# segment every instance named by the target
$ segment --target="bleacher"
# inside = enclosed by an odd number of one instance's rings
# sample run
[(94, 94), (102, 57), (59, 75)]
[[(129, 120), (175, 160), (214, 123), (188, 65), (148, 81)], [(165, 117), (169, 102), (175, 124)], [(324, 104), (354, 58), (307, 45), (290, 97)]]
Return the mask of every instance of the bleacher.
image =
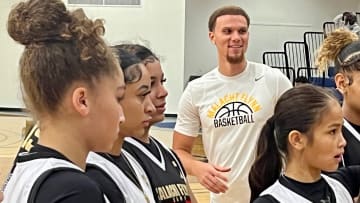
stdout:
[[(334, 22), (324, 22), (322, 28), (323, 32), (315, 32), (309, 31), (304, 33), (302, 41), (288, 41), (284, 42), (283, 46), (283, 50), (275, 51), (267, 51), (263, 53), (262, 58), (263, 63), (270, 66), (270, 67), (280, 69), (291, 81), (295, 85), (296, 78), (306, 78), (310, 83), (321, 86), (326, 87), (335, 87), (335, 83), (333, 79), (334, 73), (334, 67), (330, 67), (324, 72), (320, 72), (315, 66), (316, 53), (323, 41), (329, 33), (333, 31), (337, 28)], [(359, 23), (360, 21), (360, 12), (355, 12)]]

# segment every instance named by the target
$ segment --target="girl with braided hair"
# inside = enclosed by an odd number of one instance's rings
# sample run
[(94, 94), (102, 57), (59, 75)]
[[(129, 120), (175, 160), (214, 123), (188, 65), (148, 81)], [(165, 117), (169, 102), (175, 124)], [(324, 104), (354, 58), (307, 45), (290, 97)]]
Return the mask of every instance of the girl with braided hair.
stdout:
[(360, 151), (360, 104), (358, 99), (360, 95), (360, 41), (357, 35), (347, 30), (339, 29), (329, 34), (329, 35), (324, 41), (319, 50), (316, 62), (317, 67), (321, 70), (325, 70), (330, 63), (334, 62), (336, 74), (334, 78), (337, 88), (343, 97), (342, 109), (344, 116), (344, 122), (342, 132), (348, 144), (345, 149), (342, 165), (348, 166), (351, 165), (360, 165), (360, 159), (359, 155)]

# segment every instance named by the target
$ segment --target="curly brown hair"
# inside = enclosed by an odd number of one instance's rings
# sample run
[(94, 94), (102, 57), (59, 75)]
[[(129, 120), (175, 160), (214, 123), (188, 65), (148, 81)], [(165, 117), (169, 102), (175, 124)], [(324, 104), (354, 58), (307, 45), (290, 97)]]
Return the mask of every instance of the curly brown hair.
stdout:
[(326, 38), (323, 43), (320, 47), (318, 51), (317, 57), (315, 62), (315, 66), (321, 71), (326, 70), (331, 62), (335, 62), (337, 72), (342, 71), (346, 71), (346, 69), (343, 69), (357, 62), (352, 60), (351, 63), (346, 63), (346, 58), (358, 50), (352, 49), (350, 50), (344, 49), (354, 43), (358, 43), (359, 37), (351, 31), (341, 28), (343, 29), (338, 29), (330, 33)]
[(79, 9), (72, 12), (68, 11), (61, 0), (29, 0), (18, 4), (11, 10), (8, 18), (7, 29), (10, 36), (19, 43), (26, 45), (20, 60), (20, 75), (22, 86), (23, 98), (25, 103), (29, 110), (33, 112), (35, 116), (46, 112), (51, 113), (56, 112), (64, 94), (75, 81), (82, 81), (87, 83), (90, 87), (103, 76), (113, 76), (120, 71), (119, 64), (110, 48), (108, 47), (102, 38), (105, 30), (102, 19), (93, 21), (87, 18), (82, 9)]

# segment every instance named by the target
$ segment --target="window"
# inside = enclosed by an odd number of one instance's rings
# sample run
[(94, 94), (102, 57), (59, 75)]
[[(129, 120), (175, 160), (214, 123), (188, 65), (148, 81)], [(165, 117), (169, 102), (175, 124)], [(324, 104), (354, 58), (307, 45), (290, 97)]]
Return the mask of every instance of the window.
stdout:
[(84, 5), (109, 6), (141, 6), (141, 0), (68, 0), (68, 5)]

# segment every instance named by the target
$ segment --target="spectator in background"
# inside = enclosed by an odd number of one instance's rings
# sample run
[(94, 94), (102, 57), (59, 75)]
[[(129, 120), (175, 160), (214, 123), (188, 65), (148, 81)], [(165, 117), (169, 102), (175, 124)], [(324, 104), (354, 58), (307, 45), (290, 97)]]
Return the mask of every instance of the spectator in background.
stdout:
[(357, 19), (356, 14), (355, 14), (352, 12), (345, 12), (342, 14), (340, 14), (335, 17), (334, 20), (333, 20), (337, 28), (341, 28), (343, 27), (358, 35), (360, 35), (360, 27), (357, 21)]

